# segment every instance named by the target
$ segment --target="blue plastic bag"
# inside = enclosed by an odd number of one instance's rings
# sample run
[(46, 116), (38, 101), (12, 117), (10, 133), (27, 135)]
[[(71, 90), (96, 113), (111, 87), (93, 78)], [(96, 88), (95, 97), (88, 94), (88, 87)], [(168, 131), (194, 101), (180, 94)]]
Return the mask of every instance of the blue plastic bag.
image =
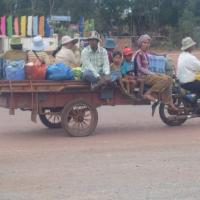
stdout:
[(59, 63), (57, 64), (53, 64), (48, 66), (46, 75), (46, 79), (49, 80), (72, 80), (74, 79), (73, 74), (73, 73), (70, 67), (67, 66), (63, 63)]
[(157, 73), (165, 74), (165, 72), (166, 58), (164, 56), (150, 55), (149, 56), (149, 67), (150, 71)]
[(5, 74), (7, 80), (24, 80), (25, 78), (25, 72), (24, 70), (25, 62), (24, 60), (21, 60), (17, 61), (6, 61)]

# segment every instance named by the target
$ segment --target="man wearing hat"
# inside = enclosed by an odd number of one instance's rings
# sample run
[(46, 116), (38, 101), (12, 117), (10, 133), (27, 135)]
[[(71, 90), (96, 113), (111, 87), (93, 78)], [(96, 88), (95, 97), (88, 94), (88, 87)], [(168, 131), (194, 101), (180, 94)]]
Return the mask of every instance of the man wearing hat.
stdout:
[(22, 49), (22, 45), (21, 38), (18, 36), (12, 36), (12, 38), (10, 40), (10, 45), (11, 49), (5, 52), (3, 56), (2, 56), (4, 59), (13, 61), (22, 60), (26, 61), (26, 54)]
[(197, 43), (193, 41), (191, 37), (187, 37), (182, 40), (182, 48), (181, 46), (182, 53), (179, 55), (177, 69), (177, 76), (183, 88), (184, 88), (193, 92), (198, 93), (200, 92), (200, 80), (196, 80), (196, 77), (197, 73), (200, 73), (200, 60), (199, 60), (193, 55), (192, 54), (193, 49), (196, 44)]
[(80, 52), (76, 47), (75, 45), (78, 41), (78, 39), (74, 39), (67, 35), (62, 37), (60, 50), (55, 54), (55, 62), (58, 63), (62, 62), (63, 63), (68, 66), (72, 67), (76, 67), (80, 66)]
[(101, 85), (106, 84), (107, 81), (105, 77), (109, 77), (104, 75), (110, 75), (110, 68), (107, 51), (102, 47), (98, 46), (98, 44), (100, 40), (99, 34), (95, 31), (93, 31), (88, 39), (89, 44), (88, 46), (84, 48), (81, 54), (81, 58), (83, 71), (83, 80), (87, 81), (91, 83), (91, 89), (94, 90), (101, 86)]

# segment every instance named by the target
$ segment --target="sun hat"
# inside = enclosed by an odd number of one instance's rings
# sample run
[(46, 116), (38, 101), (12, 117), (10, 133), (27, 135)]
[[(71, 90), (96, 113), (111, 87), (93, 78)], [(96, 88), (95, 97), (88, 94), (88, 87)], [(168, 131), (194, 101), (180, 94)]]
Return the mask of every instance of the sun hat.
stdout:
[(99, 33), (96, 31), (91, 31), (90, 33), (90, 37), (89, 35), (88, 40), (97, 39), (95, 40), (101, 41)]
[(41, 51), (45, 49), (45, 45), (43, 40), (41, 36), (38, 36), (34, 37), (31, 45), (31, 49), (34, 51)]
[(71, 38), (70, 36), (66, 35), (67, 36), (63, 36), (61, 40), (61, 44), (63, 45), (68, 43), (73, 42), (74, 44), (78, 42), (78, 39), (76, 38)]
[(127, 47), (123, 49), (123, 55), (126, 56), (133, 55), (133, 49), (128, 47)]
[(109, 49), (114, 49), (116, 46), (115, 40), (112, 38), (106, 38), (104, 44), (104, 48)]
[(191, 47), (196, 45), (196, 42), (193, 41), (191, 37), (187, 37), (183, 39), (182, 40), (182, 45), (181, 49), (182, 51), (186, 50)]
[(11, 37), (10, 44), (11, 45), (22, 45), (22, 42), (20, 36), (14, 35)]

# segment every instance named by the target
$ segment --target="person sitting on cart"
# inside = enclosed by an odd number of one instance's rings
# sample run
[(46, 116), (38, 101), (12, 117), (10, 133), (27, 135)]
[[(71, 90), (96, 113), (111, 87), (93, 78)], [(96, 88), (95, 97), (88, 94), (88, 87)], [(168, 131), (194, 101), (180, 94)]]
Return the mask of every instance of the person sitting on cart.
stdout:
[(182, 40), (182, 49), (181, 47), (182, 52), (179, 56), (178, 60), (177, 71), (177, 76), (180, 82), (182, 87), (187, 90), (189, 90), (196, 93), (200, 93), (200, 75), (197, 74), (200, 74), (200, 60), (195, 57), (192, 53), (196, 44), (197, 43), (193, 41), (191, 37), (187, 37)]
[(141, 35), (138, 40), (138, 43), (139, 49), (136, 53), (134, 58), (135, 60), (135, 71), (136, 75), (144, 80), (144, 84), (145, 84), (150, 87), (144, 94), (143, 97), (151, 101), (156, 102), (158, 98), (162, 102), (167, 105), (168, 105), (169, 109), (175, 112), (178, 112), (178, 110), (173, 103), (172, 96), (172, 89), (171, 91), (172, 85), (172, 80), (169, 76), (161, 74), (157, 74), (153, 72), (150, 71), (149, 68), (148, 53), (151, 41), (151, 37), (149, 35), (145, 34), (146, 35)]
[(34, 37), (31, 45), (31, 49), (32, 50), (28, 51), (27, 55), (28, 59), (28, 63), (31, 62), (36, 62), (34, 61), (39, 60), (41, 61), (45, 64), (47, 65), (51, 64), (51, 62), (49, 56), (45, 51), (45, 45), (42, 37), (38, 35)]
[(120, 86), (123, 90), (125, 93), (130, 94), (131, 92), (130, 90), (135, 86), (136, 82), (135, 80), (128, 79), (124, 77), (122, 77), (121, 70), (121, 65), (123, 56), (121, 52), (119, 51), (114, 51), (113, 54), (113, 62), (111, 64), (111, 78), (112, 82), (117, 81), (120, 85)]
[(133, 52), (134, 53), (132, 48), (126, 47), (123, 50), (123, 61), (121, 65), (121, 72), (123, 76), (125, 76), (129, 74), (134, 73), (133, 71), (134, 69), (134, 62), (132, 60), (133, 56)]
[(123, 75), (122, 82), (126, 84), (125, 85), (127, 92), (128, 93), (130, 94), (132, 89), (133, 89), (136, 84), (135, 76), (134, 71), (133, 52), (134, 53), (133, 49), (128, 47), (125, 47), (123, 50), (123, 59), (120, 69), (121, 69), (122, 77)]
[(10, 41), (10, 45), (11, 49), (5, 52), (2, 57), (3, 59), (12, 61), (23, 60), (26, 62), (27, 56), (26, 57), (26, 53), (27, 52), (23, 51), (23, 47), (22, 42), (20, 36), (14, 36), (16, 35), (12, 36), (11, 40)]
[(110, 65), (113, 61), (113, 52), (116, 47), (116, 44), (114, 39), (112, 38), (110, 38), (106, 37), (105, 39), (104, 46), (104, 47), (107, 51)]
[(81, 55), (81, 59), (82, 65), (83, 77), (82, 75), (83, 80), (91, 83), (91, 89), (94, 90), (100, 87), (110, 81), (110, 68), (107, 51), (102, 47), (101, 47), (97, 44), (100, 42), (100, 38), (99, 34), (95, 31), (91, 31), (91, 35), (88, 39), (89, 45), (82, 50)]
[(81, 66), (80, 65), (80, 52), (77, 46), (76, 45), (78, 41), (78, 39), (76, 38), (71, 38), (70, 36), (66, 35), (67, 36), (63, 36), (61, 41), (61, 45), (53, 54), (53, 55), (55, 58), (55, 62), (58, 63), (63, 63), (68, 66), (72, 68)]

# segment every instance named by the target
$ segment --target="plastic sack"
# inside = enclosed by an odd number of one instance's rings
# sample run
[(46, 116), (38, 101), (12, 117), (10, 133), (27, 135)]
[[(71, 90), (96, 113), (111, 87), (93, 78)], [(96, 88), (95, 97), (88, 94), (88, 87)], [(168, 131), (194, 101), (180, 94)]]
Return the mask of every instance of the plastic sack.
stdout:
[(26, 75), (26, 79), (33, 80), (45, 80), (46, 74), (46, 68), (47, 70), (46, 64), (41, 64), (39, 61), (37, 62), (34, 63), (34, 62), (27, 63), (25, 67)]
[(74, 79), (73, 74), (73, 73), (70, 67), (67, 66), (63, 63), (59, 63), (57, 64), (53, 64), (48, 66), (46, 75), (46, 79), (49, 80), (72, 80)]
[(158, 73), (164, 74), (166, 73), (165, 68), (166, 62), (166, 58), (164, 56), (150, 55), (148, 56), (149, 60), (149, 70), (153, 72)]
[(72, 68), (73, 75), (75, 80), (81, 80), (82, 78), (83, 73), (82, 72), (81, 67), (74, 67), (76, 68)]
[(25, 75), (24, 68), (25, 64), (24, 60), (20, 60), (18, 61), (6, 61), (5, 73), (7, 81), (8, 80), (23, 80), (25, 79)]

